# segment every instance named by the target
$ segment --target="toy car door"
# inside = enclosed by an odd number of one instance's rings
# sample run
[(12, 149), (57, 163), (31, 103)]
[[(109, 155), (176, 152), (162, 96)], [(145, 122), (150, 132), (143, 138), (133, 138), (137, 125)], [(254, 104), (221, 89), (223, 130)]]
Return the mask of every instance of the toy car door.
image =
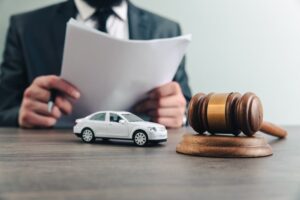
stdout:
[(112, 137), (119, 138), (127, 138), (128, 136), (128, 125), (125, 123), (121, 123), (121, 120), (125, 121), (121, 116), (115, 113), (109, 113), (109, 123), (107, 131), (109, 132)]
[(90, 126), (94, 132), (95, 136), (95, 137), (99, 137), (107, 135), (108, 122), (106, 120), (106, 114), (104, 111), (103, 113), (99, 113), (92, 116), (89, 121)]

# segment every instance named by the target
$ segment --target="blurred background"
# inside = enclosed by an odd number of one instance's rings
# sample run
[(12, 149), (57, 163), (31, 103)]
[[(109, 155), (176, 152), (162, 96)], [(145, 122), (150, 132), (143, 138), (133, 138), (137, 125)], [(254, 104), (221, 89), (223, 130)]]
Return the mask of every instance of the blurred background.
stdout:
[[(193, 33), (193, 41), (187, 53), (187, 68), (193, 93), (202, 92), (226, 92), (237, 91), (242, 93), (251, 91), (255, 93), (263, 100), (265, 119), (283, 125), (300, 125), (300, 0), (162, 0), (131, 0), (137, 5), (179, 22), (184, 33)], [(1, 63), (3, 49), (10, 15), (31, 10), (44, 6), (63, 1), (61, 0), (0, 0), (0, 43)]]

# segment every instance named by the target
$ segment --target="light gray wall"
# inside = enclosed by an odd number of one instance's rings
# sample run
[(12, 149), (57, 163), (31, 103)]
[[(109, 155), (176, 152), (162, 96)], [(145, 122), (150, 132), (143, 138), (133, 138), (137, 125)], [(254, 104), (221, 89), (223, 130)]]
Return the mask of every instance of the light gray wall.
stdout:
[[(300, 124), (299, 112), (300, 108), (300, 0), (162, 0), (133, 0), (136, 4), (180, 22), (185, 33), (193, 33), (193, 42), (189, 49), (187, 68), (190, 78), (190, 82), (194, 93), (201, 91), (206, 92), (224, 92), (237, 91), (242, 92), (253, 91), (260, 97), (264, 105), (265, 119), (281, 124)], [(13, 13), (34, 8), (51, 3), (57, 2), (60, 0), (28, 0), (24, 1), (14, 0), (0, 0), (0, 53), (3, 49), (4, 33), (7, 27), (8, 16)]]

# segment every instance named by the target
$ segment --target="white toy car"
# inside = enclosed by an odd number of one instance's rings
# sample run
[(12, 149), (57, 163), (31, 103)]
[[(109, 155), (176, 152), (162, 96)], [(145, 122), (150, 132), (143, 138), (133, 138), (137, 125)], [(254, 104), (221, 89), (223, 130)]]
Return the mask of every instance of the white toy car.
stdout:
[(109, 139), (116, 139), (133, 140), (135, 144), (139, 146), (143, 146), (150, 142), (158, 143), (167, 141), (167, 131), (165, 126), (156, 123), (148, 122), (143, 120), (137, 116), (129, 112), (102, 111), (91, 114), (84, 118), (76, 120), (76, 124), (73, 130), (76, 135), (81, 138), (84, 142), (89, 143), (94, 142), (96, 138)]

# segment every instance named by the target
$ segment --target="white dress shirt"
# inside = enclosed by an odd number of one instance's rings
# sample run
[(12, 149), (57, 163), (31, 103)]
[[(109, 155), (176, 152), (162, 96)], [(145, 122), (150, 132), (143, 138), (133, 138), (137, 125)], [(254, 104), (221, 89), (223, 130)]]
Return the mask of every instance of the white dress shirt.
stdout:
[[(127, 14), (128, 10), (128, 6), (127, 1), (123, 0), (121, 4), (117, 6), (112, 7), (112, 11), (113, 10), (115, 14), (110, 16), (107, 20), (106, 25), (107, 30), (109, 35), (121, 39), (129, 39), (128, 17)], [(92, 17), (96, 10), (94, 7), (92, 7), (83, 0), (75, 0), (75, 4), (77, 8), (78, 12), (78, 14), (76, 18), (78, 21), (82, 22), (86, 25), (93, 28), (97, 28), (97, 21)]]

